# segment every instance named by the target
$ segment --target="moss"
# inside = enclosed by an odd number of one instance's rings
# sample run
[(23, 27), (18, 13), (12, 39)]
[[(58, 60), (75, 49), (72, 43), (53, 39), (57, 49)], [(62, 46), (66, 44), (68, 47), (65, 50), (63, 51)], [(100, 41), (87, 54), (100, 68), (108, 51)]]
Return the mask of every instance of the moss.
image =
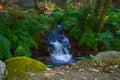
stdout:
[(8, 80), (12, 80), (17, 79), (23, 80), (21, 79), (25, 80), (25, 77), (30, 77), (31, 74), (39, 72), (45, 70), (47, 68), (46, 65), (45, 66), (42, 62), (26, 57), (13, 57), (15, 58), (11, 58), (5, 61), (6, 62), (6, 66), (8, 71)]

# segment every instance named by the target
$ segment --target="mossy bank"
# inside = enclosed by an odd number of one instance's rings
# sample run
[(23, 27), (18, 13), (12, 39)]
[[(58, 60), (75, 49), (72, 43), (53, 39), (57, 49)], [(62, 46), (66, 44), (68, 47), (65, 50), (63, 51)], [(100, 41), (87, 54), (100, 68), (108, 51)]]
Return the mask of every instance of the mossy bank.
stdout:
[(33, 74), (41, 71), (46, 70), (47, 66), (46, 68), (46, 64), (45, 66), (42, 62), (26, 57), (13, 57), (15, 58), (11, 58), (5, 61), (8, 72), (8, 80), (15, 80), (13, 79), (18, 80), (18, 79), (21, 80), (26, 80), (26, 78), (31, 76)]

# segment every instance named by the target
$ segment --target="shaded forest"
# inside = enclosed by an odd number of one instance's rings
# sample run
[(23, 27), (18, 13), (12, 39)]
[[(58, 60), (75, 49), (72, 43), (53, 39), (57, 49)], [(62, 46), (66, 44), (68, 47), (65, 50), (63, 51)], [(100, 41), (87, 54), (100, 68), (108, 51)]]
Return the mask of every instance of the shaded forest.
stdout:
[[(29, 80), (27, 79), (36, 80), (64, 80), (69, 79), (69, 75), (73, 76), (69, 80), (104, 80), (102, 79), (109, 80), (119, 80), (120, 64), (120, 7), (120, 0), (0, 0), (0, 58), (6, 65), (8, 72), (8, 80), (14, 80), (18, 79)], [(71, 44), (69, 49), (70, 53), (69, 53), (74, 61), (73, 63), (65, 64), (61, 66), (57, 67), (53, 64), (46, 64), (47, 61), (51, 62), (49, 58), (51, 56), (51, 52), (50, 52), (47, 44), (48, 34), (53, 31), (58, 29), (59, 25), (63, 27), (59, 29), (63, 31), (63, 39), (65, 38), (67, 42)], [(52, 46), (53, 53), (55, 53), (56, 46)], [(50, 43), (54, 45), (56, 44), (53, 42), (57, 42), (62, 43), (62, 41), (54, 41)], [(44, 74), (38, 73), (45, 70)], [(50, 70), (46, 70), (49, 66)], [(97, 78), (93, 77), (97, 74)], [(86, 75), (87, 78), (82, 77)], [(61, 44), (57, 44), (58, 46)], [(90, 75), (92, 71), (92, 75)], [(81, 76), (78, 75), (81, 74)], [(1, 70), (1, 65), (0, 68)]]

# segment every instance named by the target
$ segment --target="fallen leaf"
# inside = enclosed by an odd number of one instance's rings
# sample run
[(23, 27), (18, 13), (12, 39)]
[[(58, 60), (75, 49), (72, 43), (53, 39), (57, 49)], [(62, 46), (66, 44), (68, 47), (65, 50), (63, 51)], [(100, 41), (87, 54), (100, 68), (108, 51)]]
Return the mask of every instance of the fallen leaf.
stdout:
[(3, 6), (4, 5), (0, 4), (0, 10), (3, 10)]
[(95, 69), (89, 69), (90, 71), (99, 72), (101, 70)]

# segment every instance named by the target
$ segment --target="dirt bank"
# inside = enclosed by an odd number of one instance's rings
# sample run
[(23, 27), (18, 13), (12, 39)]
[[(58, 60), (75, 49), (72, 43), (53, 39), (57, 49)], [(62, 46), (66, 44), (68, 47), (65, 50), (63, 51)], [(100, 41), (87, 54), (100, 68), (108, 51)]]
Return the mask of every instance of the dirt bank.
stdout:
[(113, 66), (104, 66), (106, 67), (94, 66), (92, 62), (93, 61), (78, 61), (78, 62), (72, 65), (68, 65), (59, 67), (52, 68), (47, 70), (47, 71), (41, 73), (33, 74), (31, 79), (29, 80), (120, 80), (120, 66), (117, 65)]

